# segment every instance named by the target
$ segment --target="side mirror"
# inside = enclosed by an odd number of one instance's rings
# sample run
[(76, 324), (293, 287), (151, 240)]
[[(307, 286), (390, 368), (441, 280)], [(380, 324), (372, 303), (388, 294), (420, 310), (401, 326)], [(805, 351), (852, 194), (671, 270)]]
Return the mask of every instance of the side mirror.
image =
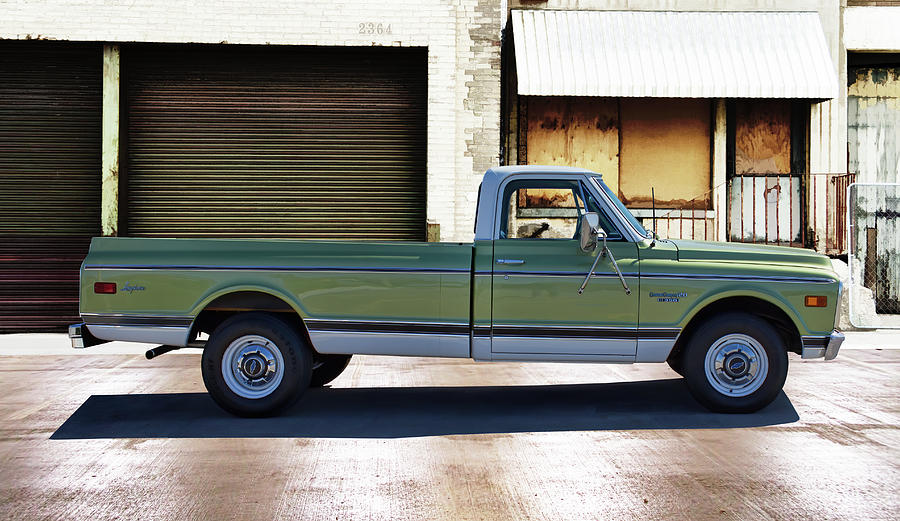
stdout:
[(595, 250), (599, 239), (605, 239), (606, 233), (599, 226), (600, 221), (598, 213), (586, 213), (581, 216), (579, 236), (581, 249), (585, 252), (591, 252)]

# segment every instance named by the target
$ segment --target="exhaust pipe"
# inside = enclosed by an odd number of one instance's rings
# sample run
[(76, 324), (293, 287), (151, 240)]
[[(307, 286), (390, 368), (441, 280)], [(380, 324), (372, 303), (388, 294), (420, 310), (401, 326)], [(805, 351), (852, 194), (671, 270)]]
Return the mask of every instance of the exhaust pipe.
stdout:
[(168, 345), (162, 345), (155, 348), (146, 351), (145, 355), (148, 360), (152, 359), (168, 352), (176, 350), (181, 349), (181, 347)]

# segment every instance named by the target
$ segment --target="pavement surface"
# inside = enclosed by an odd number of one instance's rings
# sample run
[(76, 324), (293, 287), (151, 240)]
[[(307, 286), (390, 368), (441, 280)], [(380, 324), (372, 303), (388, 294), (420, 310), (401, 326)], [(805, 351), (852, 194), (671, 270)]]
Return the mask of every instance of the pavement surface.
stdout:
[(294, 408), (277, 418), (251, 420), (231, 417), (216, 407), (203, 390), (197, 352), (176, 352), (147, 361), (140, 346), (108, 345), (77, 352), (51, 343), (66, 340), (63, 335), (4, 335), (0, 343), (0, 520), (37, 519), (295, 519), (434, 520), (727, 519), (899, 519), (900, 507), (900, 350), (891, 348), (898, 335), (888, 332), (859, 339), (854, 332), (836, 361), (804, 361), (793, 354), (785, 392), (768, 408), (751, 415), (714, 415), (693, 402), (682, 381), (663, 364), (629, 365), (482, 363), (460, 360), (359, 356), (329, 388), (310, 390)]

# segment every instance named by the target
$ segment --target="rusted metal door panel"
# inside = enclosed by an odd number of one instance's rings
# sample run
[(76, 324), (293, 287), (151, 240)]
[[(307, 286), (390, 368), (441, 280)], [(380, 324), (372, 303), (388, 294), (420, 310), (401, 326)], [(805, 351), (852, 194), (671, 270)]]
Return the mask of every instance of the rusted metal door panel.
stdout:
[(59, 330), (78, 318), (78, 271), (92, 236), (100, 235), (101, 91), (101, 50), (99, 46), (51, 42), (0, 42), (0, 332)]
[(134, 48), (123, 51), (123, 69), (126, 86), (126, 234), (133, 236), (382, 239), (425, 240), (426, 126), (426, 52), (422, 49), (229, 48), (190, 47)]

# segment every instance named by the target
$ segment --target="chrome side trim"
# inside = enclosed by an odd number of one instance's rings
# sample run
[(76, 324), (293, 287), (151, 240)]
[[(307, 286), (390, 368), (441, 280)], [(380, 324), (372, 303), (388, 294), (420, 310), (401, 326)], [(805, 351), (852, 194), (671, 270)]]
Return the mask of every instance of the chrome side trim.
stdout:
[(457, 335), (469, 337), (470, 329), (467, 323), (404, 322), (394, 321), (369, 321), (339, 320), (305, 319), (305, 323), (309, 333), (326, 331), (335, 332), (381, 333), (391, 333), (425, 335)]
[(153, 326), (94, 325), (93, 325), (88, 324), (87, 328), (96, 338), (111, 341), (121, 341), (162, 344), (183, 347), (187, 345), (191, 327)]
[(313, 266), (238, 266), (222, 265), (218, 266), (212, 265), (105, 265), (93, 264), (84, 266), (84, 270), (116, 270), (139, 271), (159, 270), (174, 271), (268, 271), (291, 272), (331, 272), (354, 273), (393, 273), (416, 274), (469, 274), (471, 269), (443, 269), (387, 267), (383, 268), (363, 267), (335, 267)]
[(154, 326), (177, 327), (190, 327), (193, 322), (193, 317), (189, 316), (166, 316), (144, 315), (114, 314), (99, 314), (83, 313), (82, 317), (87, 325), (107, 325), (130, 326)]
[(621, 338), (609, 337), (605, 338), (589, 337), (562, 337), (542, 336), (538, 337), (514, 336), (499, 336), (495, 334), (492, 340), (492, 347), (493, 359), (498, 359), (498, 355), (508, 354), (519, 355), (544, 355), (549, 360), (570, 355), (590, 356), (605, 355), (626, 356), (633, 360), (635, 355), (637, 342), (637, 338)]
[(321, 331), (310, 330), (310, 338), (317, 352), (325, 354), (364, 354), (379, 355), (466, 358), (470, 357), (470, 337), (465, 335), (420, 334), (416, 333), (345, 331)]
[(676, 339), (666, 339), (658, 338), (654, 339), (646, 338), (638, 338), (636, 351), (635, 362), (640, 363), (652, 363), (665, 362), (675, 345)]
[(763, 276), (749, 275), (745, 276), (739, 275), (692, 274), (658, 273), (641, 273), (640, 278), (666, 279), (715, 280), (746, 281), (773, 282), (797, 283), (816, 284), (832, 284), (836, 280), (828, 278), (808, 277), (772, 276)]
[(500, 353), (494, 352), (492, 355), (492, 361), (539, 362), (570, 362), (593, 363), (633, 363), (636, 358), (632, 355), (598, 354), (558, 354), (536, 353)]
[[(577, 272), (575, 271), (524, 271), (498, 270), (493, 272), (493, 275), (504, 276), (519, 276), (542, 277), (577, 277), (582, 278), (586, 275), (586, 271)], [(618, 278), (618, 274), (614, 272), (605, 273), (607, 272), (599, 273), (595, 272), (591, 278)], [(623, 277), (638, 277), (639, 273), (623, 273)]]
[(614, 327), (555, 326), (536, 325), (493, 325), (491, 333), (494, 338), (501, 338), (505, 337), (516, 338), (570, 339), (574, 338), (600, 340), (631, 340), (635, 339), (675, 341), (681, 332), (681, 328), (648, 328)]

